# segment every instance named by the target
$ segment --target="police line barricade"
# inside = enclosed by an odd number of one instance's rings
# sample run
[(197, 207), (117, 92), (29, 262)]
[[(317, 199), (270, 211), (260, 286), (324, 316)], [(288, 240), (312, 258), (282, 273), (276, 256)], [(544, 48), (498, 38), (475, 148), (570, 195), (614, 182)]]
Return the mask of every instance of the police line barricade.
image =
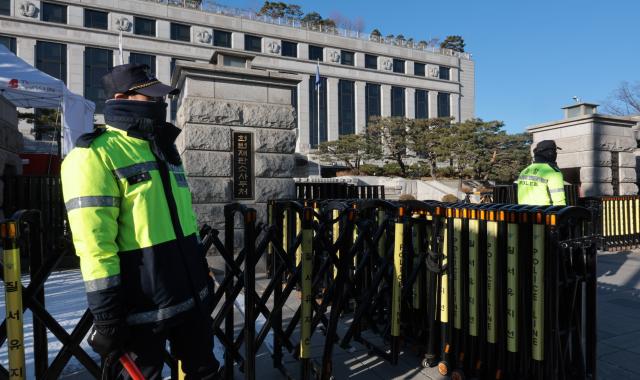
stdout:
[(626, 196), (606, 196), (594, 198), (587, 198), (582, 200), (583, 204), (587, 207), (591, 208), (597, 217), (598, 223), (597, 227), (602, 237), (602, 249), (606, 251), (623, 250), (633, 249), (640, 247), (640, 196), (636, 195), (628, 195)]
[(383, 185), (357, 185), (341, 182), (296, 182), (296, 193), (297, 199), (302, 201), (307, 200), (320, 200), (343, 199), (385, 199), (385, 191)]
[[(392, 363), (396, 363), (400, 343), (421, 347), (424, 367), (437, 365), (442, 374), (461, 375), (483, 378), (522, 378), (534, 374), (533, 378), (587, 378), (595, 376), (595, 260), (598, 240), (591, 210), (579, 207), (490, 204), (454, 204), (412, 201), (400, 202), (348, 200), (315, 205), (319, 234), (332, 234), (330, 239), (316, 236), (313, 248), (314, 260), (323, 260), (328, 254), (321, 248), (336, 240), (336, 204), (355, 210), (354, 257), (349, 257), (342, 297), (345, 306), (340, 313), (351, 314), (351, 323), (340, 338), (340, 344), (347, 347), (352, 340), (360, 341)], [(376, 332), (386, 338), (387, 346), (374, 345), (363, 333), (366, 329)]]
[[(0, 222), (0, 234), (3, 252), (3, 261), (0, 265), (0, 274), (5, 288), (6, 311), (5, 318), (0, 326), (0, 345), (7, 343), (10, 360), (8, 369), (0, 365), (0, 379), (23, 379), (31, 376), (37, 379), (58, 379), (71, 358), (75, 357), (91, 377), (101, 378), (101, 368), (80, 345), (87, 335), (93, 323), (93, 316), (87, 308), (70, 334), (61, 325), (45, 308), (45, 295), (44, 286), (51, 273), (59, 267), (66, 257), (75, 254), (71, 241), (66, 236), (58, 236), (55, 247), (43, 247), (43, 227), (39, 210), (19, 210), (8, 219)], [(34, 373), (28, 374), (25, 367), (24, 324), (24, 313), (29, 309), (32, 313)], [(49, 350), (47, 329), (60, 341), (61, 346), (53, 360), (49, 363)], [(178, 378), (178, 363), (165, 351), (165, 363), (169, 365), (174, 378)], [(27, 258), (29, 263), (29, 284), (25, 287), (21, 282), (21, 275), (25, 270), (20, 258)]]
[[(0, 366), (0, 376), (13, 379), (26, 378), (27, 374), (24, 365), (24, 348), (23, 333), (24, 313), (28, 308), (33, 314), (34, 348), (34, 374), (36, 379), (57, 379), (73, 355), (91, 375), (96, 377), (100, 377), (100, 368), (79, 345), (89, 331), (93, 321), (91, 314), (87, 309), (70, 335), (45, 308), (44, 283), (66, 254), (72, 254), (73, 249), (70, 243), (63, 238), (57, 242), (63, 248), (51, 250), (55, 254), (44, 258), (42, 243), (42, 226), (39, 210), (19, 210), (9, 219), (2, 222), (0, 228), (5, 259), (1, 271), (6, 294), (6, 317), (0, 327), (0, 344), (7, 343), (10, 357), (9, 369)], [(63, 344), (52, 363), (48, 363), (47, 329)], [(30, 260), (30, 284), (25, 288), (20, 281), (21, 269), (19, 259), (21, 255), (27, 255)], [(18, 352), (20, 359), (16, 359)]]

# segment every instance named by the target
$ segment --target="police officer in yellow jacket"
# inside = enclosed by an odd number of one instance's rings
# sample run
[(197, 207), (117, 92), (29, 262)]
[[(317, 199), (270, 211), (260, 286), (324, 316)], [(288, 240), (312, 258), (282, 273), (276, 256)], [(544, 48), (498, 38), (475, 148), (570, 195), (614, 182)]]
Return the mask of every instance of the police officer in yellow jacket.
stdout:
[(63, 192), (74, 243), (80, 261), (89, 307), (96, 321), (87, 341), (107, 361), (116, 361), (118, 355), (129, 351), (147, 379), (161, 379), (164, 349), (168, 340), (188, 379), (216, 379), (219, 364), (213, 354), (213, 335), (210, 315), (212, 308), (213, 285), (197, 234), (197, 225), (191, 202), (191, 195), (174, 141), (181, 130), (166, 122), (165, 96), (179, 91), (158, 81), (146, 65), (128, 64), (115, 67), (103, 79), (104, 88), (110, 99), (106, 101), (104, 111), (106, 127), (80, 137), (62, 165)]
[(557, 153), (558, 148), (553, 140), (544, 140), (539, 142), (534, 150), (534, 162), (522, 171), (519, 176), (517, 181), (518, 199), (518, 204), (537, 205), (566, 205), (563, 176), (556, 163)]

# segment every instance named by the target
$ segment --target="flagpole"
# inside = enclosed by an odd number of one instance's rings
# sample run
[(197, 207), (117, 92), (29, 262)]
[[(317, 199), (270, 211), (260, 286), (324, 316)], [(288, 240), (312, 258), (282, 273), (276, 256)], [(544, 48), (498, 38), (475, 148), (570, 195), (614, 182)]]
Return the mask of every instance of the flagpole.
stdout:
[[(320, 85), (319, 85), (317, 86), (316, 86), (317, 108), (317, 117), (318, 121), (317, 126), (317, 145), (318, 153), (320, 150), (320, 98)], [(318, 176), (321, 177), (321, 171), (320, 158), (318, 158)]]

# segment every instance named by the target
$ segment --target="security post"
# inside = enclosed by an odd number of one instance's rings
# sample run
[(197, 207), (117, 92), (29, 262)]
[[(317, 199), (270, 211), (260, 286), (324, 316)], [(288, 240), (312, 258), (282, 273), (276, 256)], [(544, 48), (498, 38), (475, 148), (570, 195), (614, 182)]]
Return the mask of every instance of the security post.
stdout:
[(9, 365), (9, 379), (24, 379), (26, 375), (24, 345), (23, 316), (22, 293), (20, 257), (20, 250), (18, 244), (18, 224), (14, 221), (8, 221), (0, 224), (0, 231), (2, 239), (4, 272), (7, 325), (7, 330)]

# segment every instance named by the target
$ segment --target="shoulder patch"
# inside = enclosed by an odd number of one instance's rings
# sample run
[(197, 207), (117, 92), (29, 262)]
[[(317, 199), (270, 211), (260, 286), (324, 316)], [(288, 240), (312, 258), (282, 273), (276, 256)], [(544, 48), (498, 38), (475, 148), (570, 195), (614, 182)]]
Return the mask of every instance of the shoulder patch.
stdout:
[(91, 143), (98, 137), (103, 134), (107, 130), (104, 128), (96, 128), (93, 132), (84, 134), (79, 137), (76, 141), (76, 145), (77, 147), (86, 148), (90, 147)]

